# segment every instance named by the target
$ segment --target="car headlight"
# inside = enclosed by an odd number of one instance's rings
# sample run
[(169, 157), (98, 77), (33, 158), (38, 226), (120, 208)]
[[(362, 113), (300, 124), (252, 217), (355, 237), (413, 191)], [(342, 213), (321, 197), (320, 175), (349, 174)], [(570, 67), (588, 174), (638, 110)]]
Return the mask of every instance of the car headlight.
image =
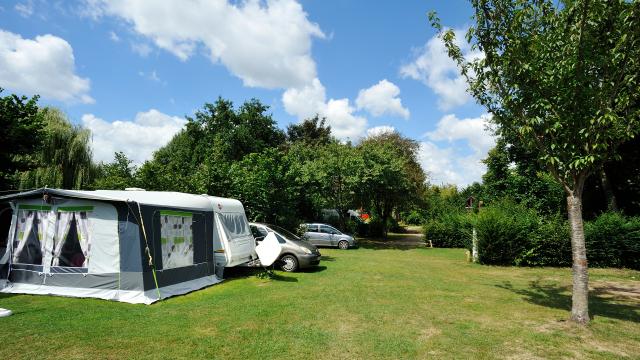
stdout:
[(312, 252), (310, 249), (306, 248), (302, 248), (304, 252), (304, 253), (309, 255), (313, 253)]

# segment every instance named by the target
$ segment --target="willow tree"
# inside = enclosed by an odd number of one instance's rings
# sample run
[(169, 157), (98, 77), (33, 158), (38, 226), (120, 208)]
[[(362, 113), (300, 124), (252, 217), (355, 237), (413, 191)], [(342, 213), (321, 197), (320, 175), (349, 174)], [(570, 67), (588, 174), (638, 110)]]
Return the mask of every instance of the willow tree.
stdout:
[(45, 124), (43, 140), (39, 152), (35, 155), (37, 167), (22, 173), (20, 185), (22, 189), (47, 186), (52, 188), (81, 189), (91, 182), (96, 172), (96, 166), (92, 163), (91, 138), (90, 130), (71, 124), (66, 115), (58, 109), (48, 107), (41, 110), (41, 114)]
[(466, 39), (473, 48), (482, 52), (484, 57), (468, 61), (457, 45), (454, 33), (441, 27), (440, 21), (434, 13), (430, 13), (431, 24), (439, 31), (451, 57), (457, 61), (463, 75), (467, 78), (471, 94), (492, 113), (499, 135), (511, 143), (533, 153), (563, 187), (566, 194), (571, 231), (573, 284), (571, 319), (582, 324), (588, 323), (588, 270), (582, 218), (582, 199), (585, 179), (615, 154), (618, 145), (634, 137), (639, 132), (640, 102), (640, 2), (623, 0), (533, 0), (472, 0), (474, 25), (469, 29)]

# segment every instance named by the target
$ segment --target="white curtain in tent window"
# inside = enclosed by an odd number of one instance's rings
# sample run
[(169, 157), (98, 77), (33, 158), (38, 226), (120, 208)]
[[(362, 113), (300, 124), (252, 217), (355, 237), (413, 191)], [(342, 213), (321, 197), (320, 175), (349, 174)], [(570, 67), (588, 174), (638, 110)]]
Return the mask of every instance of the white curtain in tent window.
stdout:
[(36, 217), (36, 211), (31, 211), (21, 210), (18, 213), (16, 237), (17, 245), (14, 250), (13, 257), (13, 262), (15, 263), (19, 262), (18, 260), (26, 244), (30, 234), (32, 230), (33, 224)]
[(74, 216), (74, 212), (58, 212), (57, 231), (56, 229), (55, 240), (54, 254), (52, 266), (58, 266), (60, 261), (59, 257), (60, 257), (63, 248)]
[(239, 237), (246, 236), (250, 234), (249, 226), (243, 213), (220, 213), (220, 218), (229, 238), (231, 239)]
[(51, 211), (38, 211), (36, 220), (38, 232), (38, 240), (40, 244), (41, 253), (44, 259), (44, 255), (47, 250), (46, 248), (48, 243), (50, 242), (47, 235), (48, 235), (49, 226), (51, 225), (50, 218), (56, 215)]
[(84, 261), (81, 267), (88, 267), (89, 263), (90, 253), (90, 245), (91, 243), (90, 238), (91, 234), (90, 229), (90, 220), (87, 212), (74, 212), (74, 216), (76, 220), (76, 225), (77, 229), (78, 239), (84, 257)]

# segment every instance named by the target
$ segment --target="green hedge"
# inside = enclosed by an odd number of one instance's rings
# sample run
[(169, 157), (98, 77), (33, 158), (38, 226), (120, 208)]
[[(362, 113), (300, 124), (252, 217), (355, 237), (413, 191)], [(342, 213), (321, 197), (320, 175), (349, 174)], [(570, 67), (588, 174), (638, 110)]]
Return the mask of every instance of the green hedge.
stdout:
[(473, 215), (465, 213), (449, 212), (427, 221), (424, 226), (424, 231), (427, 242), (431, 241), (434, 247), (457, 248), (470, 248), (471, 244), (471, 233), (473, 226)]
[[(563, 217), (541, 217), (535, 211), (510, 202), (500, 202), (481, 210), (478, 214), (456, 213), (445, 213), (426, 222), (424, 229), (427, 241), (431, 240), (435, 247), (456, 247), (470, 249), (472, 227), (476, 228), (478, 240), (479, 259), (481, 264), (532, 266), (551, 266), (566, 267), (571, 266), (572, 261), (569, 223)], [(640, 269), (640, 217), (630, 218), (617, 213), (605, 213), (594, 220), (585, 223), (585, 238), (589, 267), (620, 267)]]
[(482, 210), (477, 217), (476, 228), (478, 240), (478, 251), (480, 263), (488, 264), (509, 265), (514, 264), (516, 259), (531, 246), (532, 240), (540, 225), (540, 219), (534, 211), (512, 203), (505, 202)]

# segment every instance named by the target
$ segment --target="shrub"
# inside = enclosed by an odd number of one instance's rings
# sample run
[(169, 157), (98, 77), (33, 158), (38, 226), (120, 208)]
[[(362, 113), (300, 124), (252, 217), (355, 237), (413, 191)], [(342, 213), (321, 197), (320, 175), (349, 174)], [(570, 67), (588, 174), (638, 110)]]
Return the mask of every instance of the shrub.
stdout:
[(570, 234), (570, 228), (568, 223), (562, 216), (557, 216), (543, 220), (531, 240), (530, 245), (520, 256), (515, 259), (515, 264), (523, 266), (551, 266), (564, 267), (571, 266), (572, 260)]
[(425, 223), (424, 228), (425, 237), (427, 241), (431, 241), (434, 247), (455, 248), (470, 248), (471, 244), (472, 218), (472, 214), (456, 212), (447, 212), (435, 218), (430, 219)]
[(621, 214), (614, 212), (604, 213), (594, 220), (585, 224), (585, 240), (587, 247), (587, 256), (590, 266), (597, 267), (627, 267), (636, 269), (640, 269), (640, 218), (626, 218)]
[(540, 219), (535, 211), (510, 202), (500, 202), (479, 212), (476, 224), (478, 243), (479, 261), (484, 264), (511, 265), (516, 264), (516, 259), (521, 257), (531, 246), (532, 238), (535, 237), (540, 226)]
[(406, 224), (413, 225), (421, 225), (425, 223), (425, 218), (421, 212), (417, 210), (413, 210), (406, 214), (403, 219)]

